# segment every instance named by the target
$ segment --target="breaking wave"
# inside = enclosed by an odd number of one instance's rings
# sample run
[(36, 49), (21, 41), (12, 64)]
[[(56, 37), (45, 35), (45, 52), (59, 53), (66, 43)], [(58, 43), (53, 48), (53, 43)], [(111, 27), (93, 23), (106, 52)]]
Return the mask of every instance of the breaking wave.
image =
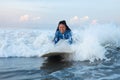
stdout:
[(62, 52), (66, 52), (70, 53), (70, 57), (69, 55), (68, 60), (80, 61), (89, 60), (91, 61), (98, 60), (108, 59), (108, 55), (115, 52), (119, 51), (120, 43), (120, 27), (113, 24), (106, 24), (102, 25), (98, 24), (96, 25), (92, 25), (86, 26), (82, 28), (74, 29), (72, 30), (73, 34), (73, 39), (74, 41), (72, 45), (70, 45), (65, 41), (59, 41), (59, 43), (55, 45), (54, 44), (52, 41), (53, 40), (55, 31), (53, 30), (47, 31), (49, 30), (2, 30), (1, 28), (0, 33), (0, 57), (32, 57), (36, 56), (37, 57), (41, 57), (42, 55), (51, 51)]

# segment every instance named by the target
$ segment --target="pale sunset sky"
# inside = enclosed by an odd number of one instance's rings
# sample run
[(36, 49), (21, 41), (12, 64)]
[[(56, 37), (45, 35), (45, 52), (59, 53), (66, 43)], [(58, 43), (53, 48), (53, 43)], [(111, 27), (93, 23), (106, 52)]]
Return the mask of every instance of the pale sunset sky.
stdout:
[(0, 28), (52, 28), (56, 27), (59, 21), (62, 20), (66, 20), (68, 25), (75, 26), (80, 26), (86, 24), (95, 24), (114, 23), (120, 25), (120, 0), (0, 0)]

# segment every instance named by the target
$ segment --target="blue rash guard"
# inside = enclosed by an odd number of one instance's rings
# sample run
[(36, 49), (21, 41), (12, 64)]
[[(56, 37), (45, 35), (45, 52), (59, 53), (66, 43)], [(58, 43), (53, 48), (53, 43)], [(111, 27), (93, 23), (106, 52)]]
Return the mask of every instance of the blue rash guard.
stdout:
[(71, 43), (72, 45), (73, 40), (72, 39), (72, 34), (70, 30), (66, 30), (63, 35), (60, 31), (56, 31), (54, 39), (54, 43), (56, 44), (60, 39), (67, 39), (70, 45)]

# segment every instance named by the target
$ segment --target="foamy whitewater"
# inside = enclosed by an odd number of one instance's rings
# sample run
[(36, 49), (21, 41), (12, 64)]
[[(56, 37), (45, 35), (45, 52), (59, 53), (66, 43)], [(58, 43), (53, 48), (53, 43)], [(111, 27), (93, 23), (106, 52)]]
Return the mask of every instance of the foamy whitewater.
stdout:
[(86, 26), (76, 29), (74, 29), (72, 30), (73, 34), (73, 44), (71, 45), (68, 44), (67, 41), (62, 41), (61, 39), (58, 44), (54, 45), (53, 41), (55, 30), (17, 30), (5, 30), (1, 29), (0, 32), (0, 57), (41, 57), (43, 54), (54, 51), (61, 52), (69, 52), (70, 55), (67, 60), (80, 61), (88, 60), (92, 61), (97, 60), (105, 60), (109, 59), (105, 56), (108, 54), (110, 54), (109, 49), (115, 49), (119, 47), (120, 45), (120, 27), (113, 24), (106, 24), (102, 25), (98, 24), (96, 25), (92, 25)]

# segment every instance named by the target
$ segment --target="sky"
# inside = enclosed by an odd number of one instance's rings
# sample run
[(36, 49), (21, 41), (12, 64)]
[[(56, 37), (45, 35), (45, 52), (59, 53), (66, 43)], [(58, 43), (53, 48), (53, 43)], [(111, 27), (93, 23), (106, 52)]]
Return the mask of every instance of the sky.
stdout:
[(120, 0), (0, 0), (0, 28), (55, 28), (60, 20), (66, 20), (67, 24), (71, 26), (81, 26), (87, 24), (98, 24), (111, 23), (120, 24)]

